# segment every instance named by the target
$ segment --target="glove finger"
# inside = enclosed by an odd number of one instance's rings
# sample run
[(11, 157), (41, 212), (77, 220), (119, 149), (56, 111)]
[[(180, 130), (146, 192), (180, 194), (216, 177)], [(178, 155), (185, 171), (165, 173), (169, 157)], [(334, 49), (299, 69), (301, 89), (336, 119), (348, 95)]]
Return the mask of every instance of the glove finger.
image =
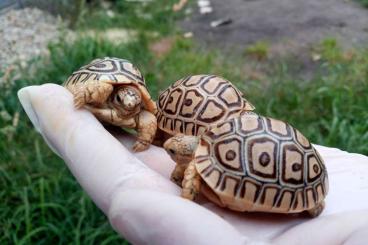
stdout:
[(47, 84), (40, 86), (34, 86), (25, 88), (19, 91), (18, 96), (23, 106), (35, 127), (42, 135), (50, 146), (56, 152), (63, 158), (71, 171), (78, 181), (101, 209), (106, 212), (111, 202), (111, 198), (116, 190), (135, 188), (145, 188), (163, 191), (172, 194), (179, 195), (179, 189), (171, 182), (150, 169), (135, 157), (108, 132), (103, 127), (95, 118), (92, 114), (85, 110), (77, 110), (74, 108), (72, 96), (65, 88), (54, 84)]

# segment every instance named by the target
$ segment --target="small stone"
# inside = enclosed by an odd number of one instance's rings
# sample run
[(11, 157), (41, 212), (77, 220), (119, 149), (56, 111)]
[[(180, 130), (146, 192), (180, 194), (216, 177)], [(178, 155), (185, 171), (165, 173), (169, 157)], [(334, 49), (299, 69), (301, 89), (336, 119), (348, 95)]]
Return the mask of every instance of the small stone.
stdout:
[(226, 19), (221, 19), (213, 21), (212, 21), (210, 25), (212, 26), (210, 27), (214, 27), (213, 28), (225, 25), (228, 25), (232, 23), (232, 19), (228, 18)]
[(115, 13), (111, 10), (107, 10), (106, 13), (107, 16), (111, 18), (115, 17)]
[(192, 8), (186, 8), (184, 12), (185, 15), (191, 15), (193, 11)]
[(200, 14), (204, 14), (202, 15), (212, 13), (213, 10), (211, 6), (207, 6), (209, 7), (201, 7), (199, 10)]
[(3, 111), (0, 111), (0, 118), (5, 121), (9, 121), (12, 120), (12, 116), (5, 110), (1, 110)]
[(319, 61), (320, 59), (321, 61), (321, 54), (313, 53), (312, 56), (312, 60), (315, 62)]
[(187, 32), (183, 34), (183, 37), (186, 38), (192, 38), (193, 36), (193, 32)]
[(210, 1), (206, 0), (199, 0), (197, 3), (200, 8), (205, 7), (209, 7), (210, 5)]

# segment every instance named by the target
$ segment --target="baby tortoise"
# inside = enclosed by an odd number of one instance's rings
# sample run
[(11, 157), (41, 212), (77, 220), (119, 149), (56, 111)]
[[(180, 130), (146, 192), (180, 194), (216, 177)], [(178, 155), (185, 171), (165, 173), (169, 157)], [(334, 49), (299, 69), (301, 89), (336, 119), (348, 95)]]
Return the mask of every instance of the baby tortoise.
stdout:
[[(221, 77), (214, 75), (193, 75), (181, 79), (177, 81), (159, 95), (157, 103), (157, 109), (158, 133), (157, 139), (163, 142), (168, 138), (178, 134), (192, 135), (196, 136), (202, 134), (211, 126), (230, 118), (238, 116), (244, 111), (250, 111), (256, 109), (246, 99), (242, 98), (242, 93), (229, 81)], [(181, 177), (183, 170), (182, 165), (177, 165), (175, 170), (170, 178), (181, 186)]]
[(297, 213), (306, 211), (313, 217), (318, 216), (324, 208), (324, 199), (328, 191), (328, 178), (326, 168), (321, 157), (307, 139), (297, 130), (288, 124), (278, 120), (264, 117), (248, 112), (238, 117), (227, 120), (212, 127), (200, 136), (178, 135), (167, 140), (163, 146), (177, 164), (183, 166), (181, 174), (182, 184), (182, 196), (192, 201), (200, 191), (210, 200), (220, 206), (242, 212), (247, 211), (281, 213)]
[(91, 111), (100, 121), (121, 127), (132, 128), (137, 131), (137, 140), (132, 149), (137, 152), (147, 149), (153, 140), (157, 129), (157, 121), (154, 115), (157, 110), (155, 102), (151, 99), (150, 95), (146, 87), (144, 79), (139, 70), (130, 62), (123, 59), (106, 57), (102, 59), (96, 59), (73, 73), (67, 80), (64, 85), (74, 96), (74, 103), (76, 108), (84, 107)]

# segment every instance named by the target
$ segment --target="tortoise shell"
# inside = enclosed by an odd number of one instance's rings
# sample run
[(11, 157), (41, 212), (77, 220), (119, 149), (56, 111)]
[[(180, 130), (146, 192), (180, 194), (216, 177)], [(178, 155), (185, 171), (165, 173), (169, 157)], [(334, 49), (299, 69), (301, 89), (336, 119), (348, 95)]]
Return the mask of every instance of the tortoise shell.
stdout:
[(208, 127), (226, 119), (238, 115), (245, 110), (253, 110), (254, 108), (249, 102), (242, 97), (242, 93), (230, 82), (220, 77), (213, 75), (195, 75), (183, 78), (177, 81), (167, 89), (160, 94), (157, 104), (158, 111), (156, 115), (158, 122), (158, 127), (162, 130), (171, 135), (182, 133), (188, 135), (199, 135), (209, 128)]
[(101, 59), (96, 59), (72, 73), (65, 83), (65, 87), (72, 89), (75, 86), (82, 86), (87, 83), (106, 82), (111, 84), (114, 86), (129, 85), (133, 85), (137, 87), (141, 93), (146, 109), (152, 113), (156, 113), (156, 104), (152, 100), (150, 95), (147, 89), (144, 78), (139, 70), (129, 61), (124, 59), (109, 57), (105, 57)]
[(256, 115), (252, 113), (245, 113), (239, 117), (228, 120), (213, 127), (201, 136), (201, 141), (195, 153), (196, 168), (204, 181), (218, 197), (223, 205), (237, 211), (254, 211), (288, 213), (294, 213), (312, 209), (324, 199), (328, 191), (328, 178), (326, 168), (321, 157), (307, 139), (297, 130), (288, 124), (281, 121)]

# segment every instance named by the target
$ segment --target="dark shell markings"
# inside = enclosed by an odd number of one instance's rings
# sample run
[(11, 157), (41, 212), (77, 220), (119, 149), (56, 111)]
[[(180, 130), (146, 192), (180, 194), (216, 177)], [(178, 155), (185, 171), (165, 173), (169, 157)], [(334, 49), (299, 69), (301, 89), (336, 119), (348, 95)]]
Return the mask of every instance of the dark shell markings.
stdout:
[(87, 82), (96, 81), (101, 81), (106, 80), (117, 83), (124, 83), (128, 81), (133, 81), (145, 86), (144, 78), (140, 72), (130, 61), (122, 59), (116, 58), (105, 57), (104, 59), (95, 59), (90, 63), (82, 67), (71, 75), (66, 82), (65, 85), (66, 86), (78, 83), (82, 84)]
[(242, 93), (228, 81), (220, 77), (213, 75), (196, 75), (180, 79), (167, 89), (160, 94), (157, 104), (158, 110), (157, 116), (159, 128), (168, 133), (173, 135), (177, 133), (182, 133), (188, 135), (199, 135), (206, 131), (208, 127), (224, 120), (240, 114), (244, 110), (254, 110), (253, 106), (246, 100), (242, 97)]
[(261, 211), (286, 213), (299, 212), (310, 209), (322, 202), (328, 191), (328, 178), (325, 166), (318, 153), (304, 136), (290, 125), (281, 121), (252, 114), (247, 114), (226, 121), (212, 128), (203, 135), (196, 153), (196, 168), (204, 180), (219, 196), (222, 201), (232, 209), (240, 211)]

